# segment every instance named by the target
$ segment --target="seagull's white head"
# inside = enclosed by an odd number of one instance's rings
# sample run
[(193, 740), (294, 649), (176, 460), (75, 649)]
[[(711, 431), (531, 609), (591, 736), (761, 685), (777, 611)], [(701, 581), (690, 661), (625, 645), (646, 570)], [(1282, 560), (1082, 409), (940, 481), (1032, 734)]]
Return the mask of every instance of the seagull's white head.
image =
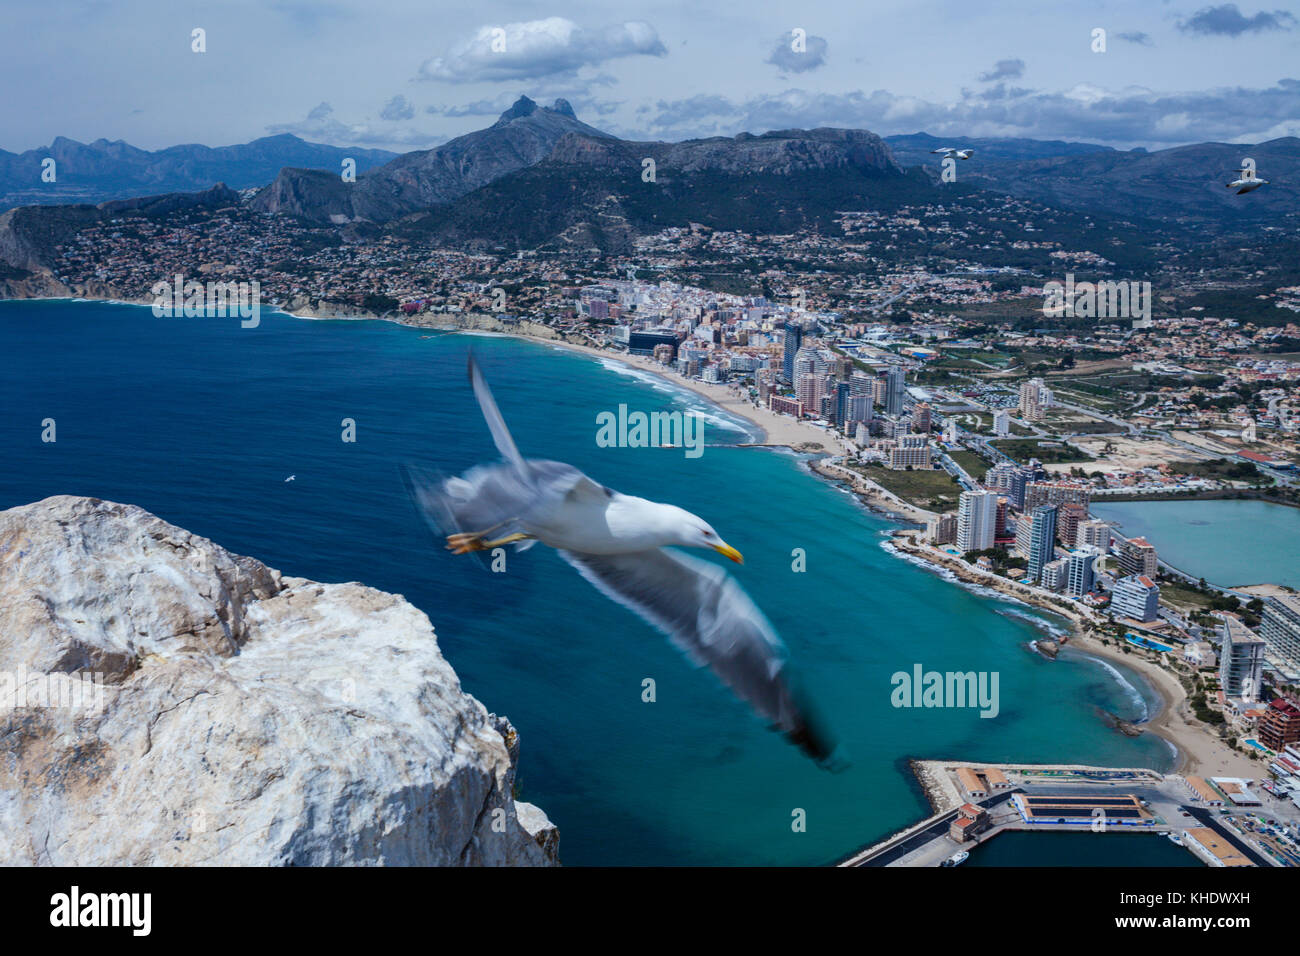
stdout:
[(670, 505), (663, 505), (671, 511), (666, 516), (670, 522), (672, 538), (670, 543), (685, 547), (691, 547), (712, 549), (737, 563), (743, 563), (743, 557), (736, 549), (727, 544), (711, 526), (701, 518), (683, 509)]

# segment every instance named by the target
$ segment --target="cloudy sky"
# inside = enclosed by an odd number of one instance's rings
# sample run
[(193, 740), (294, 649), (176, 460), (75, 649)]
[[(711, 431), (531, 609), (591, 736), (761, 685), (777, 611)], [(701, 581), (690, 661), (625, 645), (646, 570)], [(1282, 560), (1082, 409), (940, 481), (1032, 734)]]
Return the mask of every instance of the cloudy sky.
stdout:
[[(925, 131), (942, 136), (1026, 136), (1155, 148), (1205, 140), (1251, 142), (1300, 133), (1300, 1), (1207, 5), (1196, 0), (997, 0), (868, 0), (671, 4), (607, 0), (547, 3), (448, 3), (431, 0), (61, 0), (56, 4), (6, 4), (0, 47), (0, 148), (15, 152), (47, 144), (54, 137), (121, 139), (149, 149), (190, 142), (225, 145), (285, 131), (322, 143), (420, 149), (488, 124), (522, 92), (543, 103), (567, 97), (582, 120), (618, 135), (638, 139), (674, 139), (791, 127), (852, 126), (886, 134)], [(195, 27), (206, 33), (206, 53), (191, 51)], [(1093, 52), (1095, 29), (1105, 30), (1105, 52)]]

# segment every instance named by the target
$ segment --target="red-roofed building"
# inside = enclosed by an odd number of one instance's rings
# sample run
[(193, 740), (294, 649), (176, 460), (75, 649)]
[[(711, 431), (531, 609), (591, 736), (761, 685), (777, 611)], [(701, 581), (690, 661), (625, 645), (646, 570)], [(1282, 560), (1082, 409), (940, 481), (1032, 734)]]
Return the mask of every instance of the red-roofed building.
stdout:
[(1287, 700), (1279, 698), (1273, 700), (1259, 721), (1257, 737), (1260, 743), (1274, 751), (1279, 752), (1285, 749), (1287, 745), (1300, 742), (1300, 707)]
[(966, 842), (975, 839), (977, 835), (989, 826), (989, 816), (986, 810), (971, 803), (966, 803), (961, 806), (955, 819), (950, 823), (949, 838), (959, 843)]

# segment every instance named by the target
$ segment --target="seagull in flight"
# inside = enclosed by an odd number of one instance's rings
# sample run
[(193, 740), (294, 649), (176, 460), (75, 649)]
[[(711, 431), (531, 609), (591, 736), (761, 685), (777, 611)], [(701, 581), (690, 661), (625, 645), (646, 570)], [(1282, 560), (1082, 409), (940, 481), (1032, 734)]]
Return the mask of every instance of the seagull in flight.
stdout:
[(725, 569), (668, 547), (707, 549), (742, 564), (742, 556), (703, 519), (674, 505), (623, 494), (598, 484), (570, 464), (522, 457), (472, 354), (468, 364), (472, 387), (502, 461), (477, 465), (459, 477), (442, 478), (409, 467), (402, 470), (407, 487), (422, 515), (455, 555), (513, 545), (522, 552), (539, 542), (552, 547), (593, 586), (664, 633), (696, 666), (706, 666), (770, 725), (824, 767), (837, 770), (844, 764), (831, 758), (836, 749), (788, 677), (786, 649), (762, 613)]
[(285, 483), (294, 481), (296, 478), (296, 473), (295, 475), (291, 475), (284, 480)]
[(961, 160), (967, 160), (976, 151), (972, 148), (966, 148), (960, 149), (949, 147), (941, 147), (931, 151), (932, 154), (943, 154), (945, 158), (954, 157)]
[(1237, 189), (1238, 195), (1254, 190), (1268, 183), (1268, 181), (1258, 178), (1253, 168), (1242, 168), (1237, 170), (1240, 174), (1238, 179), (1226, 184), (1227, 189)]

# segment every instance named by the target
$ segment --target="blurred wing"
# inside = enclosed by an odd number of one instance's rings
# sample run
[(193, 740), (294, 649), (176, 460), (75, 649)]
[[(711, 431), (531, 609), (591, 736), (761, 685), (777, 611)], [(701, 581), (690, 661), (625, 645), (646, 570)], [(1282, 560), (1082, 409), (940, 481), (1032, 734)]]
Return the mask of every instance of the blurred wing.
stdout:
[(606, 596), (630, 609), (666, 634), (696, 664), (709, 667), (733, 692), (819, 763), (825, 763), (834, 750), (790, 685), (786, 674), (786, 650), (766, 619), (731, 576), (717, 566), (672, 551), (654, 549), (632, 553), (604, 555), (560, 551), (561, 555)]
[[(449, 477), (417, 467), (401, 466), (404, 483), (419, 512), (434, 533), (444, 537), (453, 533), (490, 531), (493, 538), (520, 532), (533, 533), (538, 523), (544, 523), (548, 512), (576, 495), (606, 496), (607, 492), (577, 469), (560, 461), (521, 461), (522, 472), (511, 464), (477, 465), (461, 476)], [(535, 543), (530, 540), (516, 543), (516, 550), (525, 550)]]
[(525, 470), (525, 463), (513, 439), (482, 373), (472, 353), (468, 357), (468, 372), (475, 395), (499, 453), (512, 466), (522, 474)]

